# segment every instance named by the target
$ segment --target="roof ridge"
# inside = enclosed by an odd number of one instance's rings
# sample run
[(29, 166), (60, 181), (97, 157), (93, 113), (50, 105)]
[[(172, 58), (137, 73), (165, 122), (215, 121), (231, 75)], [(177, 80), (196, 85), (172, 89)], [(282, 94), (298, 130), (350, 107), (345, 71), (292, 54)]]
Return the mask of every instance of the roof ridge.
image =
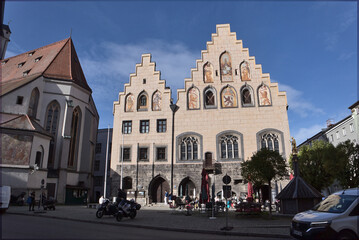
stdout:
[(52, 46), (56, 44), (59, 44), (61, 42), (65, 42), (69, 40), (70, 39), (72, 38), (70, 37), (67, 38), (56, 42), (54, 42), (49, 44), (35, 49), (30, 50), (20, 54), (7, 58), (2, 60), (1, 62), (3, 62), (7, 60), (9, 60), (16, 57), (27, 54), (31, 52), (39, 50), (45, 48)]

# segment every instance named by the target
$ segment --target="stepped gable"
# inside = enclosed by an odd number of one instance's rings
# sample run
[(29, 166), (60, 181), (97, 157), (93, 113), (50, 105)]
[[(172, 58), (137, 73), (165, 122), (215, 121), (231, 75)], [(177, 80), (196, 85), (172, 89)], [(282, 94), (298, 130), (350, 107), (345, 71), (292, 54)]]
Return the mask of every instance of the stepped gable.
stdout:
[[(230, 32), (230, 24), (216, 24), (216, 33), (212, 33), (212, 40), (206, 43), (207, 49), (201, 51), (201, 59), (196, 59), (196, 68), (191, 68), (191, 78), (185, 78), (185, 89), (177, 89), (177, 96), (182, 95), (179, 93), (185, 93), (188, 89), (194, 85), (197, 86), (204, 86), (203, 79), (203, 66), (209, 61), (218, 72), (218, 76), (215, 76), (214, 82), (219, 81), (223, 85), (236, 83), (245, 84), (245, 83), (258, 85), (263, 84), (267, 85), (271, 89), (271, 93), (275, 93), (279, 96), (286, 97), (286, 92), (282, 91), (280, 92), (278, 88), (278, 83), (270, 81), (270, 73), (263, 73), (261, 64), (256, 64), (254, 56), (249, 56), (249, 48), (244, 48), (242, 40), (238, 40), (235, 32)], [(233, 81), (222, 81), (220, 78), (220, 70), (219, 61), (220, 55), (225, 52), (227, 52), (231, 55), (233, 66)], [(245, 61), (250, 65), (252, 78), (248, 81), (241, 80), (241, 72), (240, 65)], [(217, 59), (214, 61), (209, 59)]]
[(82, 87), (91, 92), (91, 90), (87, 83), (83, 73), (72, 42), (71, 38), (65, 39), (19, 55), (5, 59), (1, 63), (1, 71), (0, 96), (4, 95), (36, 79), (41, 76), (68, 81), (72, 81)]

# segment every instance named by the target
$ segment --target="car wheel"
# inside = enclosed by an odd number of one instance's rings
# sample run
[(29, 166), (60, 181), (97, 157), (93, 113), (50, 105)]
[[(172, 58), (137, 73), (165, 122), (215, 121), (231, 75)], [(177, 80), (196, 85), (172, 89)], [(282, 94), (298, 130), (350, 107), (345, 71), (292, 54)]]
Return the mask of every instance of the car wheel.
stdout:
[(129, 216), (132, 220), (133, 219), (136, 217), (137, 212), (134, 210), (135, 211), (131, 211), (129, 214)]
[(352, 232), (347, 230), (343, 230), (345, 231), (341, 231), (339, 234), (338, 240), (354, 240), (358, 239), (356, 235), (354, 235), (356, 234)]
[(122, 220), (123, 216), (121, 212), (118, 212), (116, 216), (116, 220), (119, 222)]
[(105, 212), (101, 209), (99, 209), (96, 213), (96, 217), (98, 218), (102, 218), (102, 217), (104, 213)]

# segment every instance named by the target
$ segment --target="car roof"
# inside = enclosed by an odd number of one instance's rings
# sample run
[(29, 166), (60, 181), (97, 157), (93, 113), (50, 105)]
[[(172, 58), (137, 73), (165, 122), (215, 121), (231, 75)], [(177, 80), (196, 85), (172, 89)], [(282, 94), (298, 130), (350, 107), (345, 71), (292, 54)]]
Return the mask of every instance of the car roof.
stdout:
[(359, 196), (359, 188), (352, 188), (350, 189), (346, 189), (335, 192), (334, 194), (339, 195), (343, 195), (341, 194), (348, 195), (352, 195)]

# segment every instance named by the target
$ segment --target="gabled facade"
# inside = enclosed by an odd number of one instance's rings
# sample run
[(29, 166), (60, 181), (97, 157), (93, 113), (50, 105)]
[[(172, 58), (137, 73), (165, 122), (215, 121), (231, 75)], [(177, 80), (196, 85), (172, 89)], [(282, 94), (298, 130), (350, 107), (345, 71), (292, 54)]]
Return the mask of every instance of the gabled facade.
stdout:
[[(255, 58), (249, 55), (248, 49), (243, 47), (242, 41), (237, 39), (235, 33), (231, 32), (229, 24), (217, 25), (217, 32), (212, 35), (212, 41), (207, 43), (207, 49), (202, 52), (202, 58), (196, 61), (196, 68), (191, 70), (191, 78), (185, 80), (185, 88), (177, 90), (178, 99), (176, 104), (179, 108), (175, 115), (173, 152), (174, 158), (173, 194), (178, 196), (187, 195), (198, 198), (201, 191), (201, 174), (203, 167), (210, 173), (211, 185), (215, 182), (217, 195), (222, 193), (222, 177), (227, 174), (232, 178), (232, 193), (238, 196), (245, 194), (247, 190), (240, 172), (242, 162), (249, 159), (256, 151), (264, 147), (277, 151), (288, 159), (290, 152), (290, 139), (287, 112), (286, 92), (279, 92), (277, 83), (271, 83), (269, 74), (262, 73), (261, 65), (255, 64)], [(136, 74), (130, 76), (130, 84), (126, 84), (124, 92), (120, 94), (119, 101), (114, 103), (114, 126), (111, 168), (112, 168), (113, 195), (119, 186), (121, 164), (119, 160), (122, 139), (121, 128), (125, 126), (125, 122), (132, 121), (133, 131), (124, 135), (123, 145), (131, 149), (131, 154), (124, 164), (123, 177), (132, 179), (133, 183), (128, 190), (144, 198), (148, 202), (162, 202), (165, 190), (170, 191), (171, 180), (172, 112), (170, 106), (170, 90), (165, 87), (164, 81), (159, 79), (159, 72), (154, 71), (155, 64), (149, 61), (149, 55), (143, 55), (141, 64), (136, 66)], [(156, 90), (162, 93), (160, 112), (154, 108)], [(157, 132), (160, 119), (166, 119), (166, 133)], [(149, 97), (148, 106), (143, 110), (141, 100), (142, 93)], [(149, 119), (149, 132), (142, 132), (142, 124)], [(148, 156), (145, 162), (141, 156), (144, 147), (148, 149)], [(144, 80), (151, 79), (154, 73), (157, 81), (144, 84)], [(158, 151), (165, 151), (164, 158), (159, 160)], [(135, 107), (130, 111), (126, 111), (128, 104)]]
[[(29, 131), (20, 123), (9, 126), (9, 122), (2, 121), (6, 115), (19, 116), (27, 116), (22, 117), (37, 126), (34, 131), (44, 139), (40, 147), (34, 137), (28, 140), (29, 152), (22, 163), (18, 163), (15, 155), (9, 154), (23, 142), (16, 141), (2, 151), (1, 173), (2, 177), (2, 184), (13, 186), (13, 191), (23, 191), (27, 192), (40, 190), (42, 178), (48, 195), (56, 198), (59, 203), (82, 203), (87, 200), (88, 192), (92, 187), (92, 170), (96, 140), (97, 127), (99, 118), (95, 104), (92, 98), (92, 92), (86, 81), (71, 38), (63, 40), (1, 61), (2, 76), (1, 83), (1, 120), (2, 142), (8, 144), (10, 140), (19, 139), (26, 135)], [(28, 179), (35, 178), (34, 183), (30, 185)], [(36, 163), (39, 170), (31, 171)], [(7, 160), (7, 165), (2, 164), (5, 156)], [(4, 177), (10, 175), (15, 179)], [(40, 162), (36, 160), (39, 154)], [(5, 129), (12, 134), (5, 133)]]

